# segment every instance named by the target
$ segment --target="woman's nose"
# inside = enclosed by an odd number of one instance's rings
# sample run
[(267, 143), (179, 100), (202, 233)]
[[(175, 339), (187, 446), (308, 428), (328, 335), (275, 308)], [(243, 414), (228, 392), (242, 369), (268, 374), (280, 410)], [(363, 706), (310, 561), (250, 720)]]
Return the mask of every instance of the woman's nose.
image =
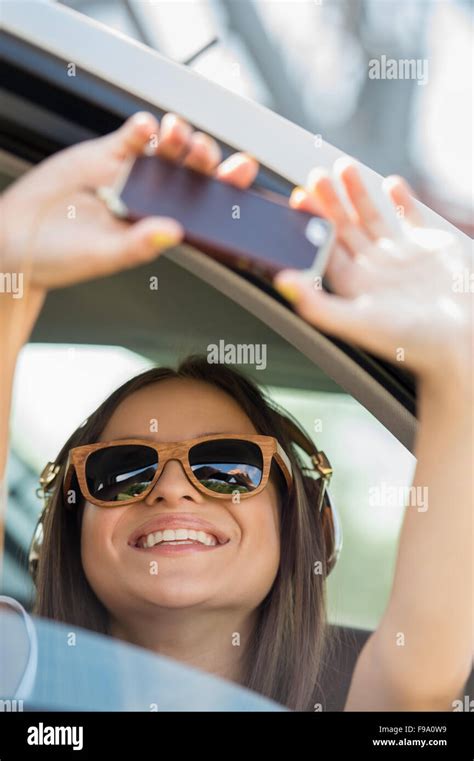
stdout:
[(181, 463), (176, 460), (171, 460), (166, 463), (157, 482), (144, 501), (150, 505), (160, 500), (171, 501), (177, 501), (181, 499), (194, 500), (198, 501), (202, 498), (199, 492), (190, 482)]

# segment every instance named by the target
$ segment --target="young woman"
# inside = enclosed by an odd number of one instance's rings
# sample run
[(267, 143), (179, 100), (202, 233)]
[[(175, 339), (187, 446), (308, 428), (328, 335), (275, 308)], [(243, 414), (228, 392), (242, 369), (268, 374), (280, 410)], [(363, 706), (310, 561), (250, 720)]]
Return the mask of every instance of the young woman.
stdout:
[[(36, 613), (110, 634), (245, 685), (296, 710), (313, 710), (325, 634), (325, 582), (332, 539), (323, 511), (318, 511), (319, 486), (303, 468), (295, 444), (309, 441), (285, 413), (276, 409), (243, 375), (193, 356), (176, 371), (156, 368), (123, 385), (67, 441), (55, 461), (37, 573)], [(275, 283), (306, 319), (323, 330), (395, 362), (400, 355), (418, 378), (419, 418), (414, 485), (428, 488), (428, 510), (406, 510), (391, 597), (381, 621), (359, 656), (346, 704), (346, 710), (451, 710), (470, 673), (473, 653), (471, 357), (472, 349), (472, 298), (452, 283), (470, 264), (450, 234), (425, 229), (403, 180), (392, 177), (385, 187), (404, 218), (405, 233), (395, 239), (369, 199), (354, 163), (345, 161), (336, 166), (352, 209), (342, 203), (327, 173), (312, 171), (306, 188), (293, 191), (291, 205), (324, 214), (335, 222), (339, 238), (327, 267), (333, 295), (310, 288), (293, 272), (282, 273)], [(143, 263), (180, 240), (182, 231), (174, 220), (149, 219), (134, 225), (113, 219), (92, 191), (115, 180), (125, 159), (139, 153), (159, 134), (158, 152), (244, 187), (251, 183), (258, 168), (251, 158), (238, 153), (222, 163), (215, 142), (170, 114), (159, 124), (148, 114), (131, 117), (118, 132), (57, 154), (9, 188), (2, 198), (4, 270), (25, 272), (24, 297), (17, 300), (2, 295), (2, 348), (6, 368), (2, 398), (2, 469), (5, 459), (11, 386), (17, 354), (27, 339), (48, 290)], [(77, 208), (73, 234), (65, 211), (72, 204)], [(321, 561), (324, 574), (312, 573), (316, 561)]]

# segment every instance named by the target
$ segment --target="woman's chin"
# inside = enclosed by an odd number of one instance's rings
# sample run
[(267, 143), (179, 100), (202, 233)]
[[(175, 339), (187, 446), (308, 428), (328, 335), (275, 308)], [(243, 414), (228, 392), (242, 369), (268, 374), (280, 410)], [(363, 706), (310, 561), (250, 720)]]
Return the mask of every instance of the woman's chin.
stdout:
[(125, 595), (135, 603), (136, 600), (143, 600), (144, 604), (150, 603), (159, 606), (176, 609), (199, 605), (213, 598), (219, 585), (216, 584), (216, 574), (209, 571), (200, 574), (190, 573), (188, 569), (169, 569), (161, 568), (158, 574), (144, 574), (135, 570), (128, 572), (124, 578), (120, 573), (115, 576), (114, 586), (119, 588), (121, 596)]
[(184, 589), (182, 585), (167, 585), (166, 589), (149, 588), (145, 590), (143, 587), (136, 589), (136, 600), (143, 600), (144, 607), (144, 611), (150, 613), (150, 605), (162, 609), (173, 611), (197, 609), (206, 605), (212, 595), (212, 590), (204, 584), (200, 585), (195, 584)]

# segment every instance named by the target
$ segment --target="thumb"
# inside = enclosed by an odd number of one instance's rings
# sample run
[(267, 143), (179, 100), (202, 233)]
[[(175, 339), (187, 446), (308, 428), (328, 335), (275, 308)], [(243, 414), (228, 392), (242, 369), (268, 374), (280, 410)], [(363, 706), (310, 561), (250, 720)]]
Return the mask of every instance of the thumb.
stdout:
[(170, 217), (148, 217), (124, 228), (121, 232), (110, 235), (102, 245), (99, 254), (99, 266), (102, 274), (108, 274), (125, 269), (135, 267), (150, 261), (157, 257), (161, 252), (178, 244), (183, 240), (184, 231), (180, 224)]
[(354, 319), (354, 309), (351, 300), (327, 292), (314, 286), (311, 282), (303, 278), (296, 272), (288, 270), (279, 273), (276, 277), (274, 283), (276, 288), (289, 302), (293, 304), (297, 312), (308, 322), (324, 332), (349, 340), (354, 339), (358, 332)]

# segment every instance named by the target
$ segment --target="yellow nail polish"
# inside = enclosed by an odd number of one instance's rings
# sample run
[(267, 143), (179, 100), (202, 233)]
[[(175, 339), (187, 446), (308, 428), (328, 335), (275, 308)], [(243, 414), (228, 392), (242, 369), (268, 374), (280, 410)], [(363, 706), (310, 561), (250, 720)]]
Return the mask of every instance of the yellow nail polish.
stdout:
[(171, 234), (164, 231), (160, 231), (153, 234), (152, 238), (152, 242), (157, 248), (161, 249), (171, 247), (177, 245), (179, 241), (177, 237)]
[(298, 296), (298, 292), (297, 288), (293, 285), (289, 283), (274, 283), (275, 287), (289, 302), (293, 303), (297, 300)]

